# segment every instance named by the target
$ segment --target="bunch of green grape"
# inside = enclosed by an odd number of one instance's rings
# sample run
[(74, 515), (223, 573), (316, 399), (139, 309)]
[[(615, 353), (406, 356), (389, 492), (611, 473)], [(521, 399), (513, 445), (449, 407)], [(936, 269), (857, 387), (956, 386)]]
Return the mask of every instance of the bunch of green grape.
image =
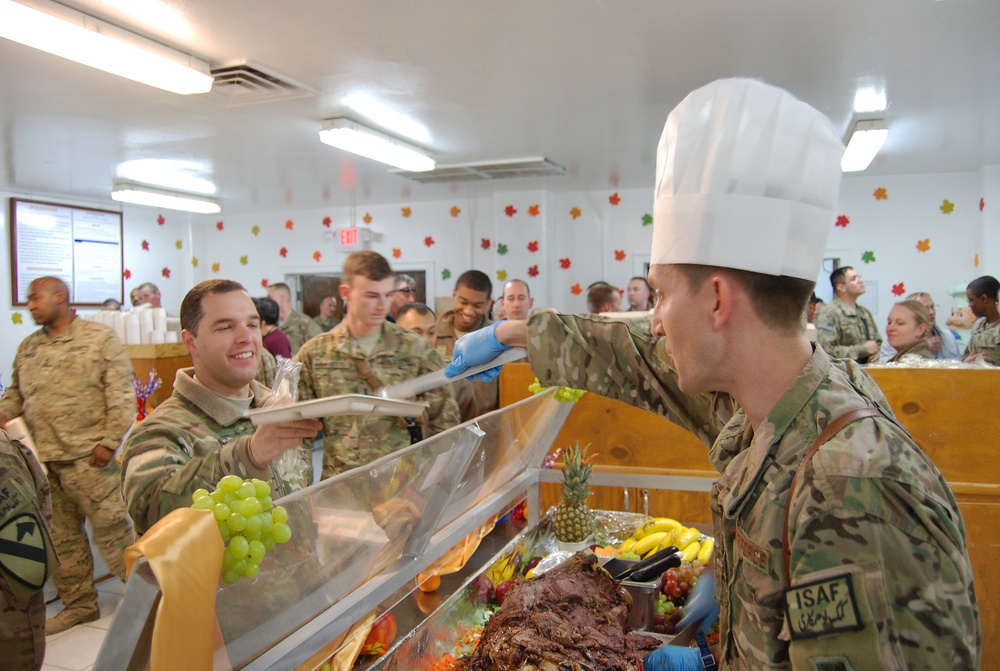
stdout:
[(618, 555), (619, 559), (637, 561), (641, 559), (640, 555), (636, 553), (632, 552), (623, 552)]
[[(583, 390), (560, 386), (555, 393), (555, 399), (561, 402), (572, 403), (577, 402), (582, 396), (586, 392)], [(542, 387), (536, 377), (528, 389), (533, 395), (544, 391), (548, 387)]]
[(193, 492), (193, 508), (198, 509), (212, 510), (223, 539), (227, 544), (223, 562), (222, 580), (227, 584), (233, 584), (241, 577), (254, 577), (258, 575), (260, 565), (266, 552), (276, 544), (287, 542), (291, 536), (291, 530), (287, 523), (288, 514), (284, 506), (273, 506), (269, 483), (258, 479), (244, 480), (236, 475), (227, 475), (220, 480), (215, 490), (209, 493), (204, 487)]

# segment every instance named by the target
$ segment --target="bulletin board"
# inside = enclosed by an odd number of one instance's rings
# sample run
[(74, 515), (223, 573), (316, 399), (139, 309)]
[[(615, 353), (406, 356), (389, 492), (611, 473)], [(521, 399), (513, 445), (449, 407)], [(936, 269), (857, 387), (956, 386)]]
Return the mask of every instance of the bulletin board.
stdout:
[(75, 306), (97, 306), (110, 297), (123, 302), (123, 218), (120, 212), (48, 202), (10, 198), (10, 230), (12, 305), (25, 306), (31, 281), (43, 276), (53, 276), (62, 279), (70, 289), (70, 301)]

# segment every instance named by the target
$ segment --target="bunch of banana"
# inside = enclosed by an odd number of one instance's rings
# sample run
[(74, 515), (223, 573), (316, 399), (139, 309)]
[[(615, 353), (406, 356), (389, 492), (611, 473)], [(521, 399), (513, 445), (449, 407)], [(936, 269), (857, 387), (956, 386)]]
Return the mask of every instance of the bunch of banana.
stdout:
[(631, 537), (625, 540), (619, 548), (619, 552), (631, 552), (644, 557), (671, 546), (676, 546), (680, 550), (683, 560), (689, 562), (697, 560), (706, 565), (714, 551), (714, 540), (709, 537), (702, 537), (700, 530), (686, 527), (674, 519), (663, 517), (650, 519), (638, 528)]

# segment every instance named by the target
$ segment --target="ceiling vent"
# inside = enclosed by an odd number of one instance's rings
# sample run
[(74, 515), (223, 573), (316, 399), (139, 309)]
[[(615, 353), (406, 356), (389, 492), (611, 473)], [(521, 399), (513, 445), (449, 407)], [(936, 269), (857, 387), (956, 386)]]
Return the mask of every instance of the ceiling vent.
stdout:
[(388, 172), (402, 175), (420, 183), (445, 183), (469, 181), (481, 181), (508, 178), (532, 178), (564, 175), (566, 171), (563, 167), (553, 163), (544, 158), (527, 158), (447, 165), (439, 165), (432, 171), (416, 172), (394, 169)]
[(316, 91), (310, 87), (279, 74), (253, 62), (214, 67), (210, 70), (214, 80), (212, 91), (207, 96), (227, 106), (247, 105), (312, 96), (316, 95)]

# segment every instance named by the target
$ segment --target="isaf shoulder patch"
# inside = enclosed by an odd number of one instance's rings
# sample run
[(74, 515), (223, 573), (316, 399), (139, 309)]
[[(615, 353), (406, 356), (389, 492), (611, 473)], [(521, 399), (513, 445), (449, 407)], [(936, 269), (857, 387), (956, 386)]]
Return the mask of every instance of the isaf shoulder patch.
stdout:
[(785, 593), (785, 611), (792, 639), (799, 640), (844, 631), (854, 631), (864, 628), (857, 605), (850, 572), (841, 575), (807, 583), (788, 588)]
[(854, 671), (854, 668), (846, 657), (818, 657), (810, 659), (811, 667), (813, 671)]

